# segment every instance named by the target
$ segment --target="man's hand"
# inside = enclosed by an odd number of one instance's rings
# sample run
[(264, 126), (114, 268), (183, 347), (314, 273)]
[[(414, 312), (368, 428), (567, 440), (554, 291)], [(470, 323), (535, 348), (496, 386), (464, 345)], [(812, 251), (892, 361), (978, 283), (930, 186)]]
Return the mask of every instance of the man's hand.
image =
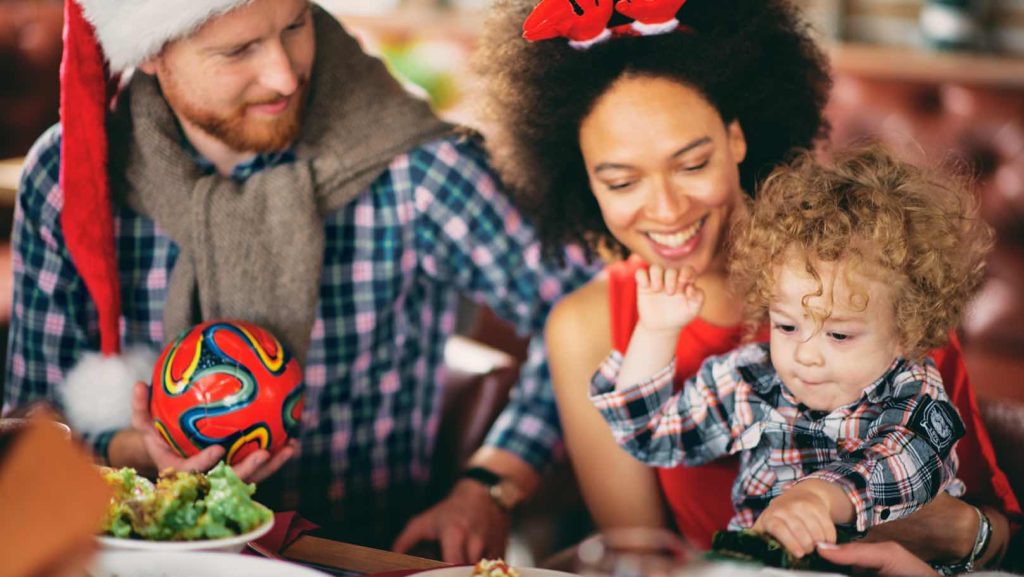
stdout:
[[(224, 457), (225, 449), (216, 445), (208, 447), (188, 458), (182, 458), (159, 434), (153, 423), (149, 408), (149, 388), (145, 382), (137, 382), (134, 386), (132, 404), (132, 428), (134, 433), (139, 436), (146, 453), (156, 472), (169, 468), (179, 471), (207, 471)], [(297, 451), (297, 441), (293, 440), (273, 457), (267, 450), (256, 451), (241, 462), (233, 466), (235, 473), (245, 482), (260, 482), (278, 470)]]
[(938, 573), (929, 565), (897, 543), (891, 541), (874, 543), (860, 541), (843, 545), (819, 544), (817, 551), (821, 557), (833, 563), (853, 567), (860, 572), (865, 572), (883, 577), (937, 577)]
[(826, 497), (802, 484), (797, 484), (771, 501), (767, 509), (762, 513), (753, 527), (754, 530), (772, 535), (793, 555), (800, 558), (814, 551), (819, 542), (835, 543), (837, 537), (831, 514), (829, 501)]
[(637, 303), (640, 326), (651, 331), (678, 330), (690, 323), (699, 313), (704, 301), (704, 294), (694, 283), (694, 273), (692, 268), (688, 267), (678, 271), (674, 269), (663, 269), (659, 266), (653, 265), (647, 270), (640, 269), (635, 273), (638, 292)]
[(472, 564), (484, 557), (498, 557), (504, 554), (508, 530), (508, 515), (494, 503), (485, 487), (476, 481), (464, 479), (457, 483), (450, 494), (441, 502), (411, 520), (396, 540), (392, 548), (395, 552), (404, 553), (417, 544), (424, 541), (439, 541), (444, 562), (456, 564)]

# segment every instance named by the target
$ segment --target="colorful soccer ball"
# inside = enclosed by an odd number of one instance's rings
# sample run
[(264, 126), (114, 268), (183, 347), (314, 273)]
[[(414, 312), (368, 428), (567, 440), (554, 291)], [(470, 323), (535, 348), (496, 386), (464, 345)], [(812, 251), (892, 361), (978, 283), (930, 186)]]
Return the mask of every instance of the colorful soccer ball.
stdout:
[(156, 428), (166, 441), (183, 457), (191, 456), (211, 445), (222, 445), (226, 451), (225, 457), (229, 464), (235, 464), (260, 448), (274, 453), (284, 447), (288, 439), (297, 434), (303, 406), (304, 388), (302, 372), (296, 359), (266, 330), (247, 322), (232, 320), (219, 320), (202, 323), (185, 332), (164, 350), (155, 367), (150, 392), (150, 410)]

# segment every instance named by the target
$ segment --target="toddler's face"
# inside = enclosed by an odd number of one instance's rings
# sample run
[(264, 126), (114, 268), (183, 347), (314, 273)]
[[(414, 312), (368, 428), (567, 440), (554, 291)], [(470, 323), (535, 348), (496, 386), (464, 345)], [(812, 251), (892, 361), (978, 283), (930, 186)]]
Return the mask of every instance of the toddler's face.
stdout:
[(811, 262), (821, 278), (821, 295), (817, 295), (819, 284), (806, 270), (803, 258), (792, 258), (778, 268), (769, 315), (771, 326), (770, 346), (772, 362), (787, 389), (812, 410), (830, 411), (857, 400), (863, 390), (879, 378), (902, 352), (894, 320), (891, 287), (876, 279), (846, 269), (842, 263)]

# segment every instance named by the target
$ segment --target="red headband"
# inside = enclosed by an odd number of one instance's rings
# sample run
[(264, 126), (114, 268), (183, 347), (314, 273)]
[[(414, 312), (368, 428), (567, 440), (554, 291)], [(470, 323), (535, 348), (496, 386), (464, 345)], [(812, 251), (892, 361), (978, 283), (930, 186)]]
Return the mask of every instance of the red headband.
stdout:
[[(615, 36), (659, 35), (673, 31), (681, 27), (675, 15), (687, 0), (541, 0), (525, 21), (523, 27), (523, 37), (530, 42), (562, 37), (567, 38), (571, 46), (578, 49), (584, 49)], [(613, 10), (634, 21), (609, 29), (608, 25), (613, 15)]]

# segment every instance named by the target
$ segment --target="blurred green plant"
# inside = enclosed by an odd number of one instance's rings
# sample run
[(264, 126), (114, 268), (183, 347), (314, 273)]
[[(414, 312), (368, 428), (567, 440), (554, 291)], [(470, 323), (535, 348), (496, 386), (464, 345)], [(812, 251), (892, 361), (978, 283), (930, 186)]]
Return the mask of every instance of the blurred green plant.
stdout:
[(442, 111), (453, 106), (460, 96), (457, 85), (455, 69), (461, 61), (460, 47), (447, 43), (435, 41), (422, 41), (413, 39), (405, 41), (382, 41), (380, 45), (380, 53), (391, 71), (402, 80), (415, 85), (423, 90), (436, 111)]

